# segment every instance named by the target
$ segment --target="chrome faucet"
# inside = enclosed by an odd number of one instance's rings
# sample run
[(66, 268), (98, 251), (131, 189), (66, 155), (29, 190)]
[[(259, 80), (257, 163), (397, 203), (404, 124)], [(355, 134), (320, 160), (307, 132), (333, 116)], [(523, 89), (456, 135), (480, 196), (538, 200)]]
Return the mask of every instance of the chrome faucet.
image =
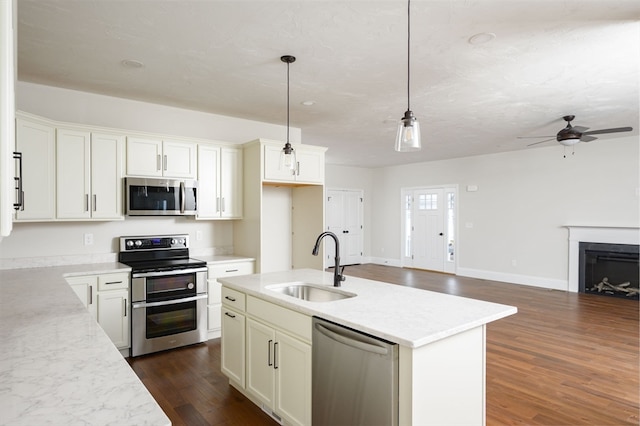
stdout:
[(325, 237), (328, 236), (332, 237), (335, 243), (335, 256), (334, 279), (334, 287), (341, 287), (341, 282), (345, 280), (345, 278), (342, 274), (344, 267), (342, 271), (340, 271), (339, 245), (338, 236), (331, 232), (327, 231), (320, 234), (317, 239), (314, 247), (312, 253), (316, 257), (318, 254), (319, 248), (321, 240)]

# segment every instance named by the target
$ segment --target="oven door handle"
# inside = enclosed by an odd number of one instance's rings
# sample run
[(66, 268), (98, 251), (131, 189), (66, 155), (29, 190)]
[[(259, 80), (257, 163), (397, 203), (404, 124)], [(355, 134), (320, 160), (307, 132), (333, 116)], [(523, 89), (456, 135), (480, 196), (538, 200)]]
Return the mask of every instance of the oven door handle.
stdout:
[(173, 270), (154, 272), (150, 272), (132, 273), (132, 278), (138, 278), (153, 277), (174, 275), (191, 274), (189, 273), (205, 272), (208, 270), (207, 267), (196, 267), (198, 268), (182, 269)]
[(158, 302), (152, 302), (148, 303), (144, 302), (133, 303), (132, 306), (133, 309), (144, 308), (151, 307), (164, 306), (183, 303), (194, 301), (207, 298), (209, 296), (206, 294), (201, 294), (195, 296)]

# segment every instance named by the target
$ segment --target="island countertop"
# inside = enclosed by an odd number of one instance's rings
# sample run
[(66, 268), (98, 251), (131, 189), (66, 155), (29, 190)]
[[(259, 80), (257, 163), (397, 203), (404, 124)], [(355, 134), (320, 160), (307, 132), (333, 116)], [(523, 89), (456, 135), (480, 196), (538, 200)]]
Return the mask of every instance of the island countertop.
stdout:
[(83, 275), (130, 271), (126, 265), (111, 263), (0, 270), (0, 424), (23, 425), (61, 424), (124, 425), (171, 425), (170, 421), (102, 329), (88, 312), (66, 282), (64, 276)]
[(297, 270), (240, 276), (218, 279), (225, 286), (246, 293), (301, 313), (318, 316), (411, 348), (417, 348), (462, 332), (517, 313), (516, 307), (434, 292), (355, 277), (347, 276), (338, 290), (356, 294), (354, 297), (328, 302), (310, 302), (284, 295), (267, 288), (269, 285), (299, 282), (333, 287), (333, 273), (310, 269)]

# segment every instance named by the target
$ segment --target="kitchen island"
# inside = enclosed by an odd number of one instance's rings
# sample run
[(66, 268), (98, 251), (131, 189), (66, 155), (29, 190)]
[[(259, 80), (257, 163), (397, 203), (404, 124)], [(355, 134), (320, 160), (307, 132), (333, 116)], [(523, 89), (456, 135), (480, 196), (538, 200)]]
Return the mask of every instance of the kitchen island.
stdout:
[(126, 425), (170, 425), (171, 422), (132, 370), (109, 338), (83, 305), (65, 280), (68, 276), (130, 271), (129, 267), (115, 262), (110, 263), (0, 270), (0, 425), (67, 425), (80, 424), (103, 425), (111, 424)]
[[(247, 323), (253, 318), (299, 338), (301, 342), (311, 344), (310, 317), (316, 316), (395, 343), (399, 344), (399, 425), (483, 425), (485, 421), (485, 356), (486, 324), (516, 313), (518, 308), (348, 276), (339, 290), (356, 296), (328, 302), (310, 302), (273, 291), (269, 286), (287, 283), (304, 283), (332, 287), (334, 274), (310, 269), (287, 271), (221, 279), (224, 297), (226, 291), (232, 292), (233, 303), (246, 299), (244, 306), (230, 306), (231, 315), (247, 315)], [(251, 389), (251, 372), (247, 373), (246, 390), (240, 376), (227, 373), (231, 384), (264, 408), (265, 400)], [(300, 411), (297, 417), (288, 414), (286, 404), (276, 399), (276, 404), (284, 408), (270, 407), (276, 415), (285, 417), (285, 423), (309, 423), (310, 413)], [(225, 328), (223, 324), (223, 359), (224, 363)], [(275, 310), (269, 306), (287, 309)], [(251, 358), (250, 347), (246, 357)]]

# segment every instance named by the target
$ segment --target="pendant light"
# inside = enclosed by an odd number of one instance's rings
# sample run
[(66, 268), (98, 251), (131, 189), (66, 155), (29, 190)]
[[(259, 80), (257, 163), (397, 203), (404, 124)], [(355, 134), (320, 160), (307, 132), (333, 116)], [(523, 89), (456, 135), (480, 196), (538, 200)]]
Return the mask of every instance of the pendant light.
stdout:
[(421, 149), (420, 132), (419, 123), (410, 108), (410, 0), (408, 0), (408, 7), (407, 58), (407, 110), (398, 125), (398, 129), (396, 137), (395, 150), (399, 152), (404, 152), (417, 151)]
[(290, 106), (289, 85), (290, 87), (289, 78), (289, 65), (294, 62), (295, 62), (296, 58), (290, 55), (284, 55), (279, 59), (287, 64), (287, 133), (286, 142), (281, 152), (280, 159), (280, 169), (286, 169), (295, 170), (297, 165), (295, 150), (291, 145), (289, 140), (290, 128)]

